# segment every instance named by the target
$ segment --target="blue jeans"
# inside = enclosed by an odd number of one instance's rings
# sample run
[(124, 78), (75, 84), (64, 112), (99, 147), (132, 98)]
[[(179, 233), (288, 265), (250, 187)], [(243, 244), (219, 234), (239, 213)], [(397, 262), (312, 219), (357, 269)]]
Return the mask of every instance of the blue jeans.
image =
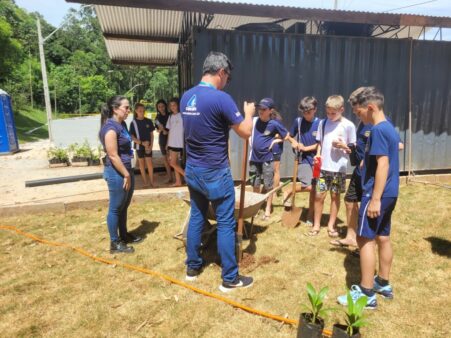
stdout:
[(187, 257), (186, 263), (189, 268), (198, 270), (202, 267), (203, 261), (199, 254), (201, 242), (201, 236), (207, 213), (210, 201), (214, 209), (217, 221), (217, 245), (222, 267), (222, 279), (227, 282), (233, 282), (238, 274), (238, 267), (235, 252), (235, 236), (236, 221), (234, 217), (235, 200), (235, 196), (233, 180), (231, 175), (230, 168), (214, 169), (195, 167), (187, 164), (185, 171), (185, 178), (189, 189), (191, 202), (191, 214), (187, 234), (187, 243), (186, 247)]
[(134, 174), (133, 169), (128, 169), (131, 177), (131, 188), (127, 191), (123, 188), (124, 178), (113, 166), (105, 166), (104, 171), (104, 178), (107, 182), (109, 193), (109, 207), (107, 217), (107, 223), (111, 241), (118, 241), (120, 238), (124, 239), (127, 233), (127, 210), (132, 198), (134, 190)]

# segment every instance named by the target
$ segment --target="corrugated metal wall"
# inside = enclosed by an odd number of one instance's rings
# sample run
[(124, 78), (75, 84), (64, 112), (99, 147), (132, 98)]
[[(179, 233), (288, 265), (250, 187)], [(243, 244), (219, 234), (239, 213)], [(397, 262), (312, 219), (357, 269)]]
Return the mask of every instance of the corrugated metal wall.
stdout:
[[(346, 99), (355, 88), (365, 85), (375, 85), (384, 92), (386, 104), (385, 111), (391, 117), (399, 131), (402, 140), (407, 141), (409, 98), (409, 76), (411, 41), (406, 39), (385, 39), (308, 35), (260, 33), (214, 30), (195, 30), (192, 39), (192, 84), (200, 79), (203, 60), (210, 50), (222, 51), (228, 55), (235, 67), (232, 82), (226, 89), (241, 106), (244, 100), (258, 100), (264, 97), (273, 97), (283, 117), (285, 126), (289, 127), (297, 114), (297, 104), (303, 96), (314, 95), (320, 102), (318, 116), (324, 117), (324, 102), (330, 94), (341, 94)], [(450, 76), (451, 42), (413, 41), (412, 85), (413, 133), (413, 170), (451, 168), (450, 109)], [(231, 132), (232, 166), (234, 174), (238, 178), (242, 150), (241, 141)], [(282, 176), (292, 176), (292, 151), (285, 151), (282, 160)], [(407, 170), (407, 151), (400, 153), (400, 170)], [(347, 104), (345, 116), (353, 121), (358, 122)], [(285, 149), (290, 149), (287, 143)]]

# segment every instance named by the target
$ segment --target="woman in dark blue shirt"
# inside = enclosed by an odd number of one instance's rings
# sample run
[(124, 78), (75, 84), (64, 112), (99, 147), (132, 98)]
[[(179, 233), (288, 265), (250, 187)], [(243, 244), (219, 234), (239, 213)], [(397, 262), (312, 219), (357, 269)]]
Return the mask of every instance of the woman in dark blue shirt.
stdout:
[(127, 210), (130, 203), (134, 189), (134, 176), (131, 161), (133, 155), (131, 143), (131, 137), (127, 129), (125, 121), (130, 111), (129, 102), (124, 96), (114, 96), (102, 107), (101, 114), (101, 129), (99, 134), (100, 140), (106, 153), (106, 159), (104, 171), (104, 178), (108, 184), (109, 196), (109, 208), (107, 216), (107, 223), (111, 241), (110, 249), (110, 253), (133, 253), (135, 249), (126, 243), (138, 243), (143, 239), (127, 232)]

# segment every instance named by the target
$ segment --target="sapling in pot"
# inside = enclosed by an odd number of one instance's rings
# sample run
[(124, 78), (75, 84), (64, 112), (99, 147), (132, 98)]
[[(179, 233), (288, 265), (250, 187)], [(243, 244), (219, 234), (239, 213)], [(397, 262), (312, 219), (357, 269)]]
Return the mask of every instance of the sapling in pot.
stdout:
[(367, 296), (360, 297), (356, 302), (353, 302), (351, 295), (348, 289), (347, 296), (347, 310), (345, 311), (346, 315), (346, 325), (338, 324), (334, 324), (332, 337), (337, 338), (360, 338), (360, 328), (367, 325), (363, 311), (367, 303)]
[(60, 148), (56, 147), (58, 148), (53, 148), (49, 149), (47, 153), (50, 166), (53, 167), (63, 166), (67, 166), (69, 161), (69, 157), (67, 152), (64, 148)]
[(300, 317), (297, 338), (321, 338), (324, 325), (324, 318), (328, 312), (334, 309), (330, 308), (324, 308), (324, 299), (328, 291), (328, 287), (323, 288), (317, 292), (310, 282), (307, 285), (307, 292), (310, 304), (308, 306), (304, 306), (309, 310), (309, 312), (301, 313)]

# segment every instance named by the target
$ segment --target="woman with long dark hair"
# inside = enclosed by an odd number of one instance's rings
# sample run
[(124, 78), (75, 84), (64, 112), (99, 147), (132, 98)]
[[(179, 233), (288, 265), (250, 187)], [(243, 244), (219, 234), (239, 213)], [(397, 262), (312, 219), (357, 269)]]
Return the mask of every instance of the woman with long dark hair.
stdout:
[(157, 115), (155, 119), (155, 125), (159, 132), (159, 145), (161, 153), (163, 157), (164, 164), (168, 178), (168, 183), (172, 183), (172, 175), (168, 157), (168, 153), (166, 149), (168, 139), (168, 135), (169, 131), (166, 127), (167, 122), (169, 117), (169, 113), (167, 107), (167, 102), (163, 99), (161, 99), (156, 102)]
[(102, 107), (101, 114), (101, 129), (99, 135), (100, 140), (106, 153), (106, 158), (104, 172), (104, 178), (107, 182), (109, 193), (109, 207), (107, 217), (107, 224), (111, 242), (110, 249), (110, 253), (130, 253), (134, 252), (134, 248), (126, 244), (131, 243), (138, 243), (143, 239), (127, 232), (127, 210), (130, 203), (134, 190), (134, 174), (131, 163), (133, 155), (131, 137), (127, 129), (125, 121), (130, 111), (129, 102), (126, 97), (120, 96), (114, 96)]

